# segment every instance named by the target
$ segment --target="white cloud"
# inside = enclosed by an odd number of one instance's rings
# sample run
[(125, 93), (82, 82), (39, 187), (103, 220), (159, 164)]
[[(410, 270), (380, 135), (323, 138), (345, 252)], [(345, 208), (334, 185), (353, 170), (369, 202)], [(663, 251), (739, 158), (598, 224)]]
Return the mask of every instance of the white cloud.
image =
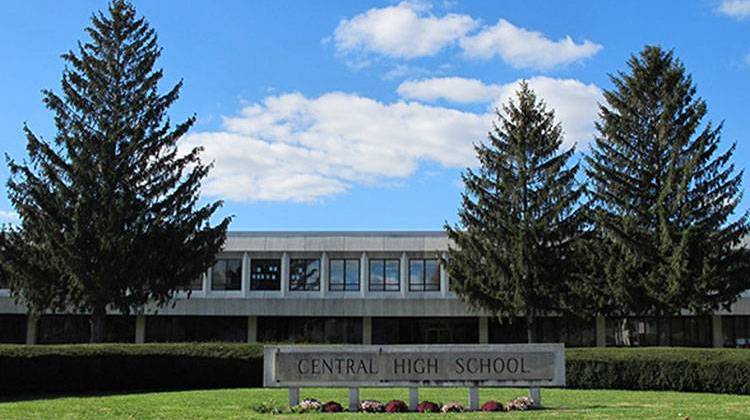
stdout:
[(429, 6), (411, 2), (403, 2), (397, 5), (383, 8), (373, 8), (350, 19), (343, 19), (336, 28), (333, 37), (337, 49), (342, 52), (365, 51), (400, 58), (411, 58), (434, 55), (443, 48), (451, 44), (477, 26), (477, 22), (471, 16), (450, 13), (440, 17), (435, 16), (429, 12)]
[(0, 223), (3, 224), (16, 224), (20, 223), (20, 219), (18, 214), (14, 211), (10, 211), (0, 210)]
[(724, 0), (718, 7), (717, 11), (725, 15), (739, 19), (750, 17), (750, 0)]
[(490, 123), (490, 116), (412, 102), (383, 103), (369, 98), (335, 91), (316, 98), (309, 98), (297, 93), (268, 97), (262, 102), (244, 108), (237, 117), (225, 118), (223, 131), (191, 134), (181, 141), (183, 147), (204, 146), (203, 159), (216, 162), (202, 190), (207, 194), (239, 201), (291, 201), (308, 202), (345, 192), (354, 184), (372, 184), (404, 179), (414, 173), (421, 161), (432, 161), (447, 167), (464, 167), (474, 163), (472, 143), (483, 140)]
[[(586, 84), (574, 79), (560, 79), (538, 76), (527, 80), (530, 86), (555, 112), (557, 118), (562, 122), (566, 137), (565, 142), (567, 147), (575, 143), (585, 145), (591, 140), (594, 133), (594, 123), (598, 110), (598, 104), (602, 99), (602, 90), (593, 84)], [(520, 81), (504, 84), (486, 84), (479, 80), (455, 77), (449, 78), (435, 78), (403, 82), (398, 88), (399, 94), (404, 98), (428, 101), (434, 101), (440, 99), (460, 103), (483, 102), (492, 103), (491, 109), (497, 108), (514, 96)]]
[(479, 80), (459, 77), (444, 77), (442, 78), (431, 78), (419, 80), (409, 80), (400, 84), (397, 91), (401, 97), (409, 99), (414, 99), (426, 101), (434, 101), (441, 99), (459, 103), (490, 102), (500, 97), (503, 91), (502, 85), (486, 84)]
[[(493, 107), (507, 100), (517, 90), (517, 82), (505, 84), (486, 84), (478, 80), (455, 78), (435, 78), (402, 83), (398, 91), (403, 97), (425, 101), (444, 99), (455, 102), (476, 102), (489, 104), (486, 112), (474, 113), (446, 107), (405, 100), (388, 103), (353, 94), (334, 92), (311, 98), (298, 93), (269, 96), (262, 101), (245, 107), (237, 116), (225, 118), (221, 131), (188, 134), (180, 143), (183, 148), (204, 146), (203, 159), (216, 163), (202, 189), (208, 195), (239, 201), (280, 201), (311, 202), (346, 192), (354, 185), (384, 185), (403, 180), (412, 175), (422, 162), (434, 162), (445, 167), (460, 168), (476, 165), (472, 143), (484, 140), (494, 116)], [(536, 77), (529, 80), (530, 86), (554, 108), (566, 132), (566, 147), (573, 143), (584, 144), (590, 140), (601, 92), (598, 87), (575, 80)]]
[(547, 69), (566, 64), (590, 57), (602, 49), (601, 45), (585, 40), (579, 44), (575, 43), (570, 36), (554, 41), (547, 38), (541, 33), (518, 27), (501, 18), (496, 25), (484, 28), (477, 34), (463, 38), (460, 43), (465, 55), (472, 58), (489, 59), (497, 55), (515, 67), (524, 68)]
[(592, 56), (602, 49), (600, 45), (585, 39), (582, 43), (575, 43), (569, 35), (556, 41), (546, 37), (540, 32), (518, 27), (501, 18), (495, 26), (486, 26), (477, 31), (479, 20), (464, 14), (449, 13), (439, 16), (432, 14), (429, 5), (406, 1), (394, 6), (370, 9), (349, 19), (341, 19), (332, 37), (337, 51), (348, 55), (349, 66), (362, 67), (371, 64), (371, 53), (394, 58), (409, 59), (435, 55), (444, 48), (458, 44), (466, 57), (481, 59), (491, 59), (496, 56), (518, 68), (548, 69), (584, 59)]

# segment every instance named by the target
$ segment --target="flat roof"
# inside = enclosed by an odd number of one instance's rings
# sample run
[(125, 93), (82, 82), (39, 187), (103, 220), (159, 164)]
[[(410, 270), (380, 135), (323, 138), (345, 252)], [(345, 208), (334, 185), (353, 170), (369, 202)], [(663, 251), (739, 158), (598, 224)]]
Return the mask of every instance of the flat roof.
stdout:
[(442, 237), (447, 236), (446, 232), (438, 230), (430, 231), (349, 231), (338, 231), (333, 230), (329, 231), (227, 231), (227, 237)]

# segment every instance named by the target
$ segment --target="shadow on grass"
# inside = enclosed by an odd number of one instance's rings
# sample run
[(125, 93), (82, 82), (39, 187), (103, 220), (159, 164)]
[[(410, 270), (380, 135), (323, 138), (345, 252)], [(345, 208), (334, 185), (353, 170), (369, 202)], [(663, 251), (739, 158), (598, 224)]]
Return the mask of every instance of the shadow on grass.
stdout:
[[(67, 393), (31, 394), (25, 394), (5, 396), (0, 396), (0, 403), (22, 402), (33, 401), (45, 401), (69, 398), (90, 398), (133, 395), (157, 393), (174, 393), (204, 391), (210, 391), (222, 389), (232, 389), (223, 387), (224, 388), (205, 388), (201, 389), (181, 388), (153, 388), (125, 390), (99, 391)], [(255, 389), (253, 388), (234, 388), (237, 389)]]

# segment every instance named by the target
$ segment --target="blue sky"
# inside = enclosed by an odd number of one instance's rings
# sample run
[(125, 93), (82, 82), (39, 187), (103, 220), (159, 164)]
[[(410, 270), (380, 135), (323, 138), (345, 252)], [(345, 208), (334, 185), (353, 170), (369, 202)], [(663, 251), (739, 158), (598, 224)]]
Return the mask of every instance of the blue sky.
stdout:
[[(459, 202), (461, 169), (474, 164), (471, 143), (482, 140), (489, 126), (493, 107), (511, 94), (517, 80), (526, 79), (556, 110), (571, 143), (585, 153), (593, 135), (592, 125), (601, 91), (611, 87), (607, 74), (624, 69), (627, 57), (649, 43), (674, 49), (692, 74), (700, 95), (708, 102), (710, 120), (725, 121), (724, 146), (738, 142), (735, 163), (742, 169), (750, 157), (750, 0), (548, 2), (527, 0), (495, 2), (360, 2), (134, 1), (136, 8), (158, 32), (164, 52), (160, 64), (166, 72), (164, 88), (181, 78), (186, 81), (180, 101), (171, 109), (174, 120), (196, 113), (199, 121), (182, 143), (206, 147), (204, 158), (216, 164), (202, 191), (205, 200), (225, 199), (221, 215), (234, 214), (233, 230), (305, 230), (440, 229), (445, 221), (454, 222)], [(0, 70), (0, 141), (2, 151), (19, 160), (26, 154), (22, 123), (49, 139), (53, 134), (52, 115), (42, 106), (40, 90), (48, 87), (58, 91), (63, 62), (58, 56), (76, 45), (93, 11), (107, 7), (104, 1), (21, 1), (4, 3), (0, 19), (0, 56), (5, 58)], [(0, 219), (13, 220), (12, 208), (5, 195), (6, 167), (0, 164)], [(744, 210), (750, 206), (747, 196), (740, 206)]]

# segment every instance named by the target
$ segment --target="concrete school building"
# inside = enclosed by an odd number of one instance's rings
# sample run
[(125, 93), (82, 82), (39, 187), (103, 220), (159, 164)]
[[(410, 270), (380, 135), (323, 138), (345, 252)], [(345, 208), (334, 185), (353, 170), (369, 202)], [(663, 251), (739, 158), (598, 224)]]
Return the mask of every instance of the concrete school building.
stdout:
[[(464, 343), (501, 343), (524, 342), (526, 335), (523, 318), (502, 325), (486, 314), (473, 312), (456, 297), (446, 272), (439, 264), (439, 257), (448, 250), (448, 238), (443, 231), (424, 232), (230, 232), (216, 264), (201, 277), (191, 282), (191, 295), (179, 294), (174, 305), (140, 315), (110, 315), (108, 321), (108, 342), (200, 342), (205, 341), (394, 344)], [(552, 316), (539, 319), (536, 327), (542, 342), (562, 342), (569, 346), (645, 346), (750, 347), (750, 294), (746, 293), (729, 311), (701, 317), (686, 313), (679, 317), (635, 319), (628, 338), (619, 333), (620, 320), (600, 317), (585, 321)], [(0, 285), (0, 342), (38, 344), (87, 342), (89, 337), (88, 316), (74, 314), (46, 314), (36, 318), (27, 317), (25, 307), (14, 303), (7, 290)]]

